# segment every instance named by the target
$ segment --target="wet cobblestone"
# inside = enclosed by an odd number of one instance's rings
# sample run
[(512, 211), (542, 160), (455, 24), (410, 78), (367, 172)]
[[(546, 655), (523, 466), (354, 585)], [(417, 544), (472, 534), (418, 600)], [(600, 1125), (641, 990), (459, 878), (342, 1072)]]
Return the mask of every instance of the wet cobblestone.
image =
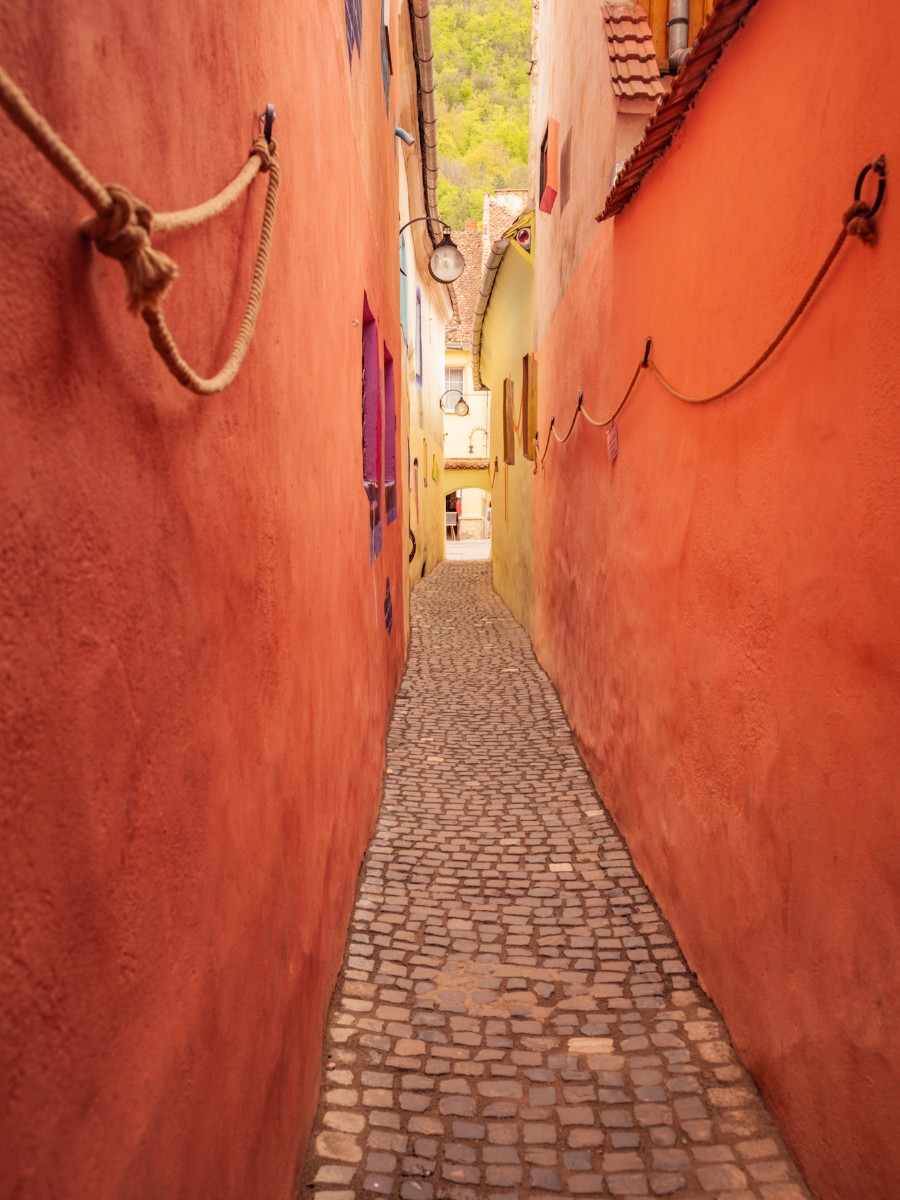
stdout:
[(329, 1022), (320, 1108), (300, 1193), (328, 1200), (386, 1196), (401, 1200), (547, 1200), (558, 1196), (746, 1200), (802, 1200), (809, 1196), (753, 1084), (737, 1060), (721, 1019), (699, 987), (591, 783), (551, 685), (537, 663), (526, 635), (491, 590), (489, 564), (463, 563), (441, 565), (413, 594), (411, 654), (390, 729), (383, 809), (364, 865), (342, 973)]

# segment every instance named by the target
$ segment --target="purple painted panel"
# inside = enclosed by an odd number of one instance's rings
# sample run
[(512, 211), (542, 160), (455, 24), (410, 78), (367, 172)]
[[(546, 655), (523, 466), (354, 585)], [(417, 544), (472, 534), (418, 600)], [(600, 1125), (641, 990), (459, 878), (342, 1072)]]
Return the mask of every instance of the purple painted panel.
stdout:
[(351, 62), (354, 48), (361, 54), (362, 32), (362, 0), (344, 0), (345, 12), (345, 23), (348, 52)]
[(397, 518), (396, 426), (396, 418), (393, 361), (385, 345), (384, 352), (384, 410), (385, 432), (384, 455), (384, 488), (386, 523), (389, 524)]
[(372, 558), (379, 554), (382, 544), (382, 534), (380, 496), (381, 440), (380, 367), (379, 342), (376, 322), (370, 311), (367, 300), (364, 300), (362, 351), (362, 439), (364, 488), (368, 499)]
[(392, 59), (389, 36), (389, 30), (387, 25), (382, 24), (381, 41), (381, 66), (382, 80), (385, 97), (386, 114), (389, 113), (390, 93), (390, 83), (393, 72)]

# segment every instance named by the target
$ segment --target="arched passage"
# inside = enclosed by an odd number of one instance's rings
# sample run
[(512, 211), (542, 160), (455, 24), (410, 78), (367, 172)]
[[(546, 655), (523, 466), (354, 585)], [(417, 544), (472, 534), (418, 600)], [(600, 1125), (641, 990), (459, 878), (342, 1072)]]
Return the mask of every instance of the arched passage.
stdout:
[[(468, 480), (460, 478), (458, 487), (445, 494), (446, 536), (448, 543), (459, 541), (489, 541), (491, 536), (491, 493), (482, 483), (470, 484)], [(456, 479), (451, 477), (447, 482), (456, 483)]]

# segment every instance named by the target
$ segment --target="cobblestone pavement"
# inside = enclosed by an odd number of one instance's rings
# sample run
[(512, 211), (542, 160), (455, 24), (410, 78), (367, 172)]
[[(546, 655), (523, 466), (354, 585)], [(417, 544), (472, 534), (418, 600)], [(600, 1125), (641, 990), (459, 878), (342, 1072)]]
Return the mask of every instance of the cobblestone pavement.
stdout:
[(509, 1200), (525, 1197), (720, 1197), (724, 1200), (797, 1200), (809, 1196), (749, 1077), (737, 1061), (721, 1020), (687, 968), (671, 932), (634, 868), (627, 849), (593, 788), (552, 687), (536, 661), (526, 635), (491, 590), (489, 564), (442, 564), (412, 595), (412, 649), (389, 734), (384, 804), (362, 873), (346, 956), (329, 1023), (322, 1097), (300, 1194), (328, 1200), (381, 1195), (407, 1200)]

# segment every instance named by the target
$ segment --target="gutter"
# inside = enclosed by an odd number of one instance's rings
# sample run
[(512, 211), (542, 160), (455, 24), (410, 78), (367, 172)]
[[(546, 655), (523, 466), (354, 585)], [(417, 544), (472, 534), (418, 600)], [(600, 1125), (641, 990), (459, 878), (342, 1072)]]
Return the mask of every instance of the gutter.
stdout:
[[(430, 24), (430, 0), (410, 0), (410, 16), (412, 27), (412, 41), (417, 77), (418, 111), (425, 207), (425, 215), (439, 220), (437, 196), (439, 174), (437, 158), (437, 140), (434, 95), (433, 48)], [(443, 232), (430, 220), (427, 227), (434, 246), (442, 239)]]
[(504, 256), (510, 245), (509, 238), (501, 238), (492, 244), (489, 255), (484, 267), (479, 295), (474, 314), (472, 357), (473, 385), (476, 390), (484, 390), (486, 386), (482, 382), (480, 372), (480, 360), (483, 322), (489, 303), (495, 280)]

